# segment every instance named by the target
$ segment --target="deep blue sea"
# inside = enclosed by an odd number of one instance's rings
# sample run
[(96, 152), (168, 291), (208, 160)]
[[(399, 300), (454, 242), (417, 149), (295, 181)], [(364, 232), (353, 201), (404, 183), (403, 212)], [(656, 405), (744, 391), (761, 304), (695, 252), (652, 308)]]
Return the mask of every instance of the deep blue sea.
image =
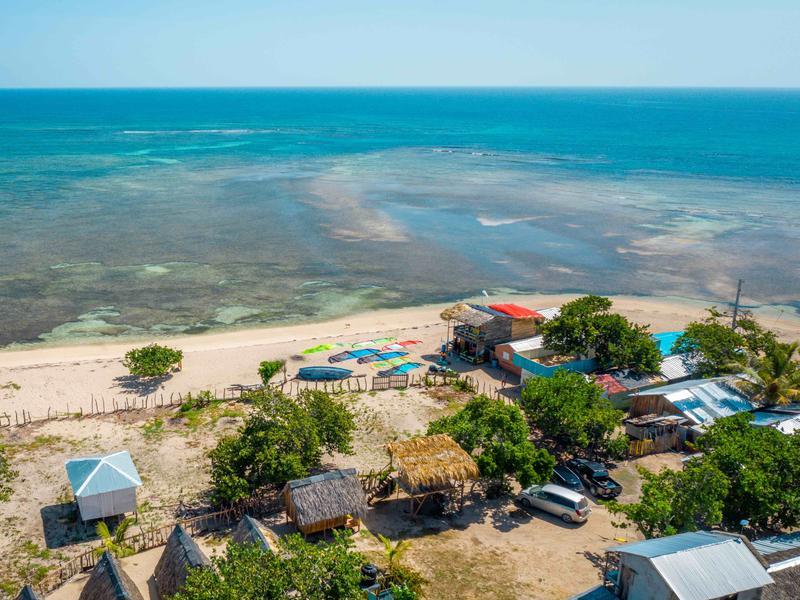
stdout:
[(0, 90), (0, 343), (204, 331), (217, 327), (326, 318), (364, 309), (449, 300), (491, 290), (543, 292), (587, 291), (729, 300), (738, 278), (744, 278), (750, 302), (800, 304), (800, 91), (580, 89), (388, 89), (204, 90)]

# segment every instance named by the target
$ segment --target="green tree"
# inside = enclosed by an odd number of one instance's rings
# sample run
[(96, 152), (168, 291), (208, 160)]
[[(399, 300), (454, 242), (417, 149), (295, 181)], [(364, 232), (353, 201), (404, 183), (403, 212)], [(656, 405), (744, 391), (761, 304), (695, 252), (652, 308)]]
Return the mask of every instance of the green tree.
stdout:
[(604, 297), (589, 295), (574, 300), (561, 307), (560, 315), (543, 326), (544, 343), (546, 347), (561, 354), (587, 355), (594, 352), (599, 365), (603, 369), (627, 367), (646, 372), (658, 372), (661, 360), (661, 355), (648, 327), (632, 323), (622, 316), (611, 312), (612, 303), (610, 299)]
[(11, 484), (18, 475), (17, 471), (12, 469), (5, 446), (0, 445), (0, 502), (8, 501), (13, 493), (13, 489)]
[[(267, 484), (282, 484), (289, 480), (307, 476), (312, 468), (319, 467), (323, 449), (345, 453), (351, 452), (352, 430), (343, 430), (334, 435), (329, 429), (331, 422), (343, 422), (347, 420), (340, 412), (342, 408), (321, 392), (315, 393), (308, 407), (302, 399), (296, 400), (276, 390), (261, 390), (243, 394), (243, 398), (253, 403), (253, 409), (236, 435), (224, 437), (210, 453), (211, 463), (211, 478), (217, 502), (232, 502), (246, 497)], [(324, 407), (328, 416), (317, 421), (315, 415), (320, 406)]]
[(363, 555), (353, 550), (352, 540), (345, 534), (336, 534), (332, 542), (309, 543), (296, 534), (281, 539), (279, 553), (266, 552), (256, 545), (230, 543), (223, 556), (212, 558), (213, 568), (191, 570), (182, 589), (174, 596), (174, 600), (275, 600), (289, 598), (300, 600), (362, 600), (364, 596), (359, 587), (360, 579), (359, 567), (364, 561)]
[(283, 369), (286, 361), (281, 359), (279, 360), (274, 360), (262, 361), (259, 366), (258, 373), (262, 381), (263, 385), (267, 385), (274, 375)]
[(637, 503), (624, 504), (612, 501), (608, 506), (613, 513), (622, 514), (648, 537), (652, 537), (719, 525), (737, 531), (741, 520), (746, 519), (756, 528), (774, 530), (798, 527), (800, 523), (800, 496), (797, 492), (796, 482), (800, 476), (800, 435), (785, 435), (770, 427), (752, 427), (748, 413), (717, 420), (697, 442), (702, 455), (689, 461), (682, 472), (663, 470), (657, 474), (644, 472), (641, 498)]
[(399, 565), (402, 558), (411, 546), (411, 542), (408, 540), (399, 540), (394, 544), (391, 539), (378, 533), (378, 538), (384, 546), (384, 554), (386, 558), (390, 572), (393, 571), (395, 567)]
[(709, 377), (737, 371), (743, 368), (747, 360), (747, 355), (744, 351), (745, 339), (720, 320), (721, 314), (713, 308), (708, 311), (709, 315), (706, 319), (689, 323), (682, 334), (675, 342), (672, 349), (672, 353), (687, 353), (693, 355), (697, 360), (697, 374), (703, 377)]
[(768, 346), (765, 355), (754, 359), (754, 366), (744, 369), (750, 380), (741, 382), (741, 386), (751, 397), (754, 401), (769, 405), (780, 405), (787, 404), (800, 399), (800, 368), (793, 358), (798, 349), (798, 343), (785, 343), (775, 342)]
[(594, 383), (586, 380), (582, 374), (563, 369), (556, 371), (552, 378), (537, 377), (529, 378), (521, 392), (520, 402), (530, 422), (546, 436), (571, 449), (584, 448), (593, 451), (607, 451), (615, 445), (614, 431), (622, 424), (623, 412), (614, 408), (608, 400), (602, 397), (602, 389)]
[(125, 537), (130, 526), (135, 522), (134, 518), (129, 516), (124, 518), (117, 526), (113, 536), (111, 533), (105, 521), (100, 521), (96, 526), (96, 533), (101, 539), (102, 545), (94, 550), (95, 557), (100, 557), (103, 553), (107, 551), (117, 558), (122, 558), (134, 554), (134, 549), (125, 543)]
[(300, 400), (315, 423), (319, 437), (326, 452), (330, 454), (337, 452), (344, 454), (352, 454), (352, 435), (356, 428), (355, 418), (348, 406), (328, 393), (318, 390), (306, 390), (300, 394)]
[(178, 350), (156, 344), (152, 344), (147, 346), (130, 350), (126, 353), (123, 364), (129, 371), (133, 375), (141, 377), (163, 377), (180, 364), (183, 358), (183, 352)]
[(484, 396), (476, 396), (456, 414), (433, 421), (428, 428), (428, 435), (443, 433), (450, 435), (466, 452), (474, 455), (482, 476), (505, 487), (507, 476), (514, 476), (523, 487), (548, 480), (556, 461), (546, 450), (538, 449), (528, 440), (529, 430), (521, 410), (515, 405), (507, 405), (501, 400), (494, 400)]
[(638, 471), (642, 477), (641, 498), (637, 503), (622, 504), (614, 499), (606, 504), (612, 514), (623, 515), (628, 522), (636, 526), (646, 538), (666, 536), (686, 531), (692, 531), (717, 525), (722, 521), (722, 511), (728, 487), (728, 482), (724, 475), (711, 464), (692, 460), (683, 472), (674, 471), (665, 467), (657, 474), (640, 467)]

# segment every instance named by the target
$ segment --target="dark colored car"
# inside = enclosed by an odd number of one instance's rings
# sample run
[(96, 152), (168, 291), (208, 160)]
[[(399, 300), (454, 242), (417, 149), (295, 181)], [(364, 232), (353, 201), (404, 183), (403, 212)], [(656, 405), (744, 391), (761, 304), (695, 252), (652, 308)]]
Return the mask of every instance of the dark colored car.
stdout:
[(584, 493), (584, 487), (579, 477), (565, 465), (558, 465), (553, 468), (553, 473), (550, 480), (555, 484), (561, 486), (579, 493)]
[(609, 476), (607, 468), (602, 463), (576, 458), (568, 460), (566, 464), (570, 469), (576, 473), (591, 493), (596, 497), (601, 498), (612, 498), (620, 495), (623, 489), (621, 485)]

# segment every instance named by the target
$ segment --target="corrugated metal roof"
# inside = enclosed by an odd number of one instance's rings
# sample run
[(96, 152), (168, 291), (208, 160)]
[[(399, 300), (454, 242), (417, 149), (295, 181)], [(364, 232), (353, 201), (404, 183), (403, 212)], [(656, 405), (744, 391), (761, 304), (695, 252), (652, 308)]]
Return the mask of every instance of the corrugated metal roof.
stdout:
[(615, 600), (616, 596), (609, 590), (601, 585), (599, 585), (569, 598), (569, 600)]
[(623, 554), (630, 554), (647, 558), (680, 600), (706, 600), (762, 587), (774, 582), (766, 570), (746, 544), (739, 538), (708, 532), (692, 532), (614, 547), (609, 549)]
[(753, 410), (755, 406), (744, 394), (735, 387), (732, 378), (716, 378), (714, 379), (692, 380), (676, 384), (672, 384), (647, 392), (664, 397), (668, 401), (679, 411), (691, 419), (697, 424), (709, 423), (719, 418)]
[(783, 534), (752, 540), (751, 543), (758, 552), (769, 560), (769, 555), (779, 552), (783, 552), (796, 550), (800, 550), (800, 531), (788, 534)]
[(696, 371), (696, 361), (688, 354), (678, 354), (664, 357), (660, 365), (660, 372), (663, 377), (669, 381), (690, 377)]
[(73, 492), (76, 497), (83, 497), (141, 486), (141, 480), (128, 451), (122, 451), (103, 457), (91, 457), (67, 460), (65, 466)]
[(627, 554), (630, 554), (647, 558), (653, 558), (664, 555), (694, 549), (705, 546), (719, 544), (731, 539), (729, 536), (723, 536), (709, 532), (698, 531), (657, 538), (611, 547), (606, 550)]
[(334, 480), (343, 479), (347, 477), (355, 477), (357, 473), (356, 468), (350, 468), (346, 469), (343, 469), (331, 471), (305, 478), (291, 481), (287, 484), (291, 490), (308, 485), (317, 483), (328, 480)]
[(543, 336), (538, 335), (528, 338), (526, 338), (510, 342), (508, 344), (514, 352), (522, 352), (544, 348)]
[(537, 308), (537, 312), (547, 321), (554, 319), (560, 315), (560, 307), (550, 307), (552, 308), (538, 309)]

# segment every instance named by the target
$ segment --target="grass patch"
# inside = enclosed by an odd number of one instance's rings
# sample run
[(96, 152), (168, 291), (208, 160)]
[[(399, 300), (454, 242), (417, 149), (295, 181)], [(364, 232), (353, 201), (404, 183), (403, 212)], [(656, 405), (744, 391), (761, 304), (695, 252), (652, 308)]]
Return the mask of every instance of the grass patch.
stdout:
[(146, 422), (141, 428), (143, 436), (148, 439), (159, 438), (164, 432), (164, 420), (158, 416)]

